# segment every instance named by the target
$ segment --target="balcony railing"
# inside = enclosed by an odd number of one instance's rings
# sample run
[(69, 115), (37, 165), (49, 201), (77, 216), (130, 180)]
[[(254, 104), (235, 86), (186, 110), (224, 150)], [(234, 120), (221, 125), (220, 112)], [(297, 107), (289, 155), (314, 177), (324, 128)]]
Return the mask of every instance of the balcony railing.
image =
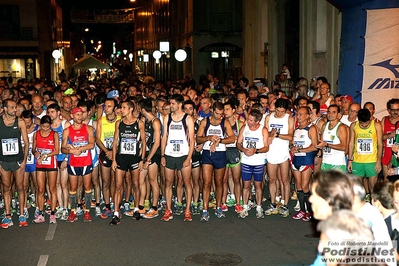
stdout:
[(33, 36), (33, 27), (14, 27), (10, 25), (4, 25), (0, 26), (0, 41), (33, 41), (38, 40), (36, 39), (38, 38)]

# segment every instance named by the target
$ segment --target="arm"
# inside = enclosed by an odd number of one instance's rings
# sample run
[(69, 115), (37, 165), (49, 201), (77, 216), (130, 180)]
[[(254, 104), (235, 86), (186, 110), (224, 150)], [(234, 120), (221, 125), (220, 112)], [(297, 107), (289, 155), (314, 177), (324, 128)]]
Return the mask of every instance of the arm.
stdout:
[[(291, 117), (289, 117), (288, 122), (289, 129), (288, 130), (288, 134), (278, 134), (278, 138), (285, 140), (291, 141), (293, 140), (294, 128), (294, 119)], [(276, 135), (275, 137), (277, 137)]]
[(95, 140), (97, 145), (100, 149), (101, 150), (105, 152), (108, 152), (108, 150), (105, 146), (101, 140), (102, 128), (102, 122), (100, 121), (97, 123), (96, 134)]
[(379, 122), (375, 122), (376, 129), (377, 133), (377, 154), (377, 161), (375, 165), (375, 170), (378, 174), (381, 170), (381, 162), (383, 151), (383, 133), (381, 124)]
[(119, 137), (119, 125), (121, 120), (118, 120), (115, 124), (114, 141), (113, 140), (112, 155), (112, 163), (111, 167), (115, 172), (116, 170), (117, 164), (116, 160), (116, 156), (118, 147)]
[(141, 148), (141, 157), (142, 161), (141, 161), (142, 163), (145, 158), (146, 152), (146, 138), (144, 122), (141, 120), (139, 120), (139, 127), (141, 142), (142, 143)]
[(213, 140), (213, 136), (204, 136), (206, 124), (206, 119), (203, 119), (200, 124), (197, 133), (196, 138), (197, 144), (202, 144), (206, 142), (207, 141), (211, 141)]
[(234, 143), (235, 139), (234, 133), (231, 126), (230, 122), (226, 119), (225, 120), (225, 130), (227, 137), (223, 139), (220, 139), (220, 143), (225, 144), (229, 144)]
[(65, 128), (62, 134), (62, 139), (61, 152), (64, 154), (70, 154), (70, 148), (68, 144), (67, 143), (69, 135), (69, 128)]
[(262, 131), (264, 147), (260, 149), (258, 149), (258, 152), (261, 153), (266, 153), (269, 149), (268, 139), (269, 135), (268, 130), (264, 127), (263, 126)]
[(17, 117), (18, 121), (18, 125), (21, 133), (22, 139), (24, 142), (25, 143), (24, 148), (24, 158), (22, 162), (21, 161), (21, 166), (22, 164), (24, 169), (26, 163), (29, 151), (29, 142), (26, 125), (24, 121), (22, 119), (18, 118)]
[(191, 166), (191, 160), (194, 149), (194, 143), (195, 145), (194, 136), (194, 124), (193, 120), (191, 116), (187, 116), (186, 119), (186, 123), (188, 128), (189, 134), (189, 151), (186, 159), (183, 164), (183, 167), (186, 167)]
[(153, 140), (154, 140), (152, 147), (147, 158), (147, 162), (150, 161), (160, 146), (161, 138), (160, 134), (161, 130), (161, 126), (160, 121), (157, 117), (152, 123), (152, 126), (154, 130)]
[(165, 166), (166, 165), (165, 156), (164, 158), (166, 145), (167, 144), (168, 132), (169, 128), (166, 126), (168, 121), (168, 116), (164, 116), (166, 117), (163, 117), (163, 121), (164, 129), (163, 135), (161, 139), (161, 165)]
[(349, 134), (348, 149), (348, 172), (351, 173), (352, 171), (353, 151), (354, 147), (354, 137), (355, 139), (354, 133), (354, 129), (355, 123), (352, 123), (349, 130)]
[(88, 150), (89, 150), (93, 149), (95, 144), (94, 131), (93, 127), (87, 125), (88, 137), (88, 144), (84, 146), (78, 147), (77, 150), (81, 152)]

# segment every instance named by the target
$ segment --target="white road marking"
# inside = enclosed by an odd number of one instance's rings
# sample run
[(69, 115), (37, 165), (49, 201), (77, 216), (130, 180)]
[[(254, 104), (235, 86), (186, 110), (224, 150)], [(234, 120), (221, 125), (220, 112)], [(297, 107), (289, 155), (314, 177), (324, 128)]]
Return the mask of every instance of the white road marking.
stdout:
[(38, 262), (37, 266), (46, 266), (46, 265), (48, 261), (49, 255), (41, 255)]
[(47, 234), (45, 238), (45, 240), (53, 240), (55, 232), (57, 225), (58, 224), (50, 224), (48, 229)]

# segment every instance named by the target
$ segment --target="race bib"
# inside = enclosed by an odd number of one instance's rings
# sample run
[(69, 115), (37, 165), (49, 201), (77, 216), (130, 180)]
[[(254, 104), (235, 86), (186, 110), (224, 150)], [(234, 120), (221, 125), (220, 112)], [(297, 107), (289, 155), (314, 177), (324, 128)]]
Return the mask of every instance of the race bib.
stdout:
[[(304, 141), (294, 141), (294, 147), (295, 145), (298, 149), (302, 149), (305, 143)], [(298, 152), (293, 154), (296, 156), (306, 156), (306, 153), (300, 152)]]
[[(74, 141), (73, 146), (77, 148), (80, 147), (86, 146), (89, 143), (86, 141), (81, 141), (79, 142), (75, 142)], [(80, 155), (73, 155), (76, 157), (86, 157), (88, 154), (88, 150), (84, 150), (86, 151), (82, 151)]]
[(125, 154), (136, 155), (136, 139), (128, 138), (130, 139), (124, 138), (122, 138), (121, 141), (121, 154)]
[(183, 145), (183, 140), (170, 140), (170, 145), (172, 145), (172, 148), (171, 153), (174, 154), (182, 154), (181, 147), (182, 143)]
[[(48, 158), (43, 158), (41, 162), (42, 165), (51, 165), (51, 157), (46, 157)], [(52, 150), (48, 149), (39, 149), (40, 154), (43, 155), (50, 154)]]
[(366, 155), (367, 154), (372, 154), (373, 148), (373, 144), (372, 139), (358, 139), (357, 144), (357, 150), (358, 154)]
[(252, 148), (256, 149), (256, 143), (260, 140), (257, 138), (250, 137), (246, 137), (244, 138), (245, 144), (245, 148), (249, 149)]
[(29, 147), (29, 150), (27, 160), (27, 164), (34, 164), (34, 155), (32, 153), (32, 147)]
[(385, 147), (392, 147), (395, 141), (395, 137), (393, 137), (388, 139), (387, 140), (387, 146)]
[(2, 142), (2, 147), (3, 155), (15, 155), (19, 154), (19, 150), (18, 139), (16, 138), (13, 138), (9, 139), (3, 139)]
[(112, 137), (108, 138), (107, 137), (104, 141), (104, 144), (107, 149), (111, 150), (113, 145), (113, 141), (115, 139)]

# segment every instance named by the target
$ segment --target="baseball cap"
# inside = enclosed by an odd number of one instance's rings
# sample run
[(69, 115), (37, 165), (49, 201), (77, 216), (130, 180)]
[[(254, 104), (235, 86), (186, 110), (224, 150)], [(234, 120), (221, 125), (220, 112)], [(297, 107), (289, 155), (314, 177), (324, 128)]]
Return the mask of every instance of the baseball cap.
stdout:
[(349, 95), (344, 95), (340, 97), (340, 101), (343, 101), (341, 100), (345, 99), (351, 102), (352, 104), (354, 102), (352, 97)]
[(117, 90), (112, 90), (108, 92), (107, 97), (108, 98), (120, 97), (119, 96), (119, 91)]
[(72, 109), (71, 114), (74, 114), (78, 112), (83, 112), (83, 111), (80, 107), (76, 107)]

